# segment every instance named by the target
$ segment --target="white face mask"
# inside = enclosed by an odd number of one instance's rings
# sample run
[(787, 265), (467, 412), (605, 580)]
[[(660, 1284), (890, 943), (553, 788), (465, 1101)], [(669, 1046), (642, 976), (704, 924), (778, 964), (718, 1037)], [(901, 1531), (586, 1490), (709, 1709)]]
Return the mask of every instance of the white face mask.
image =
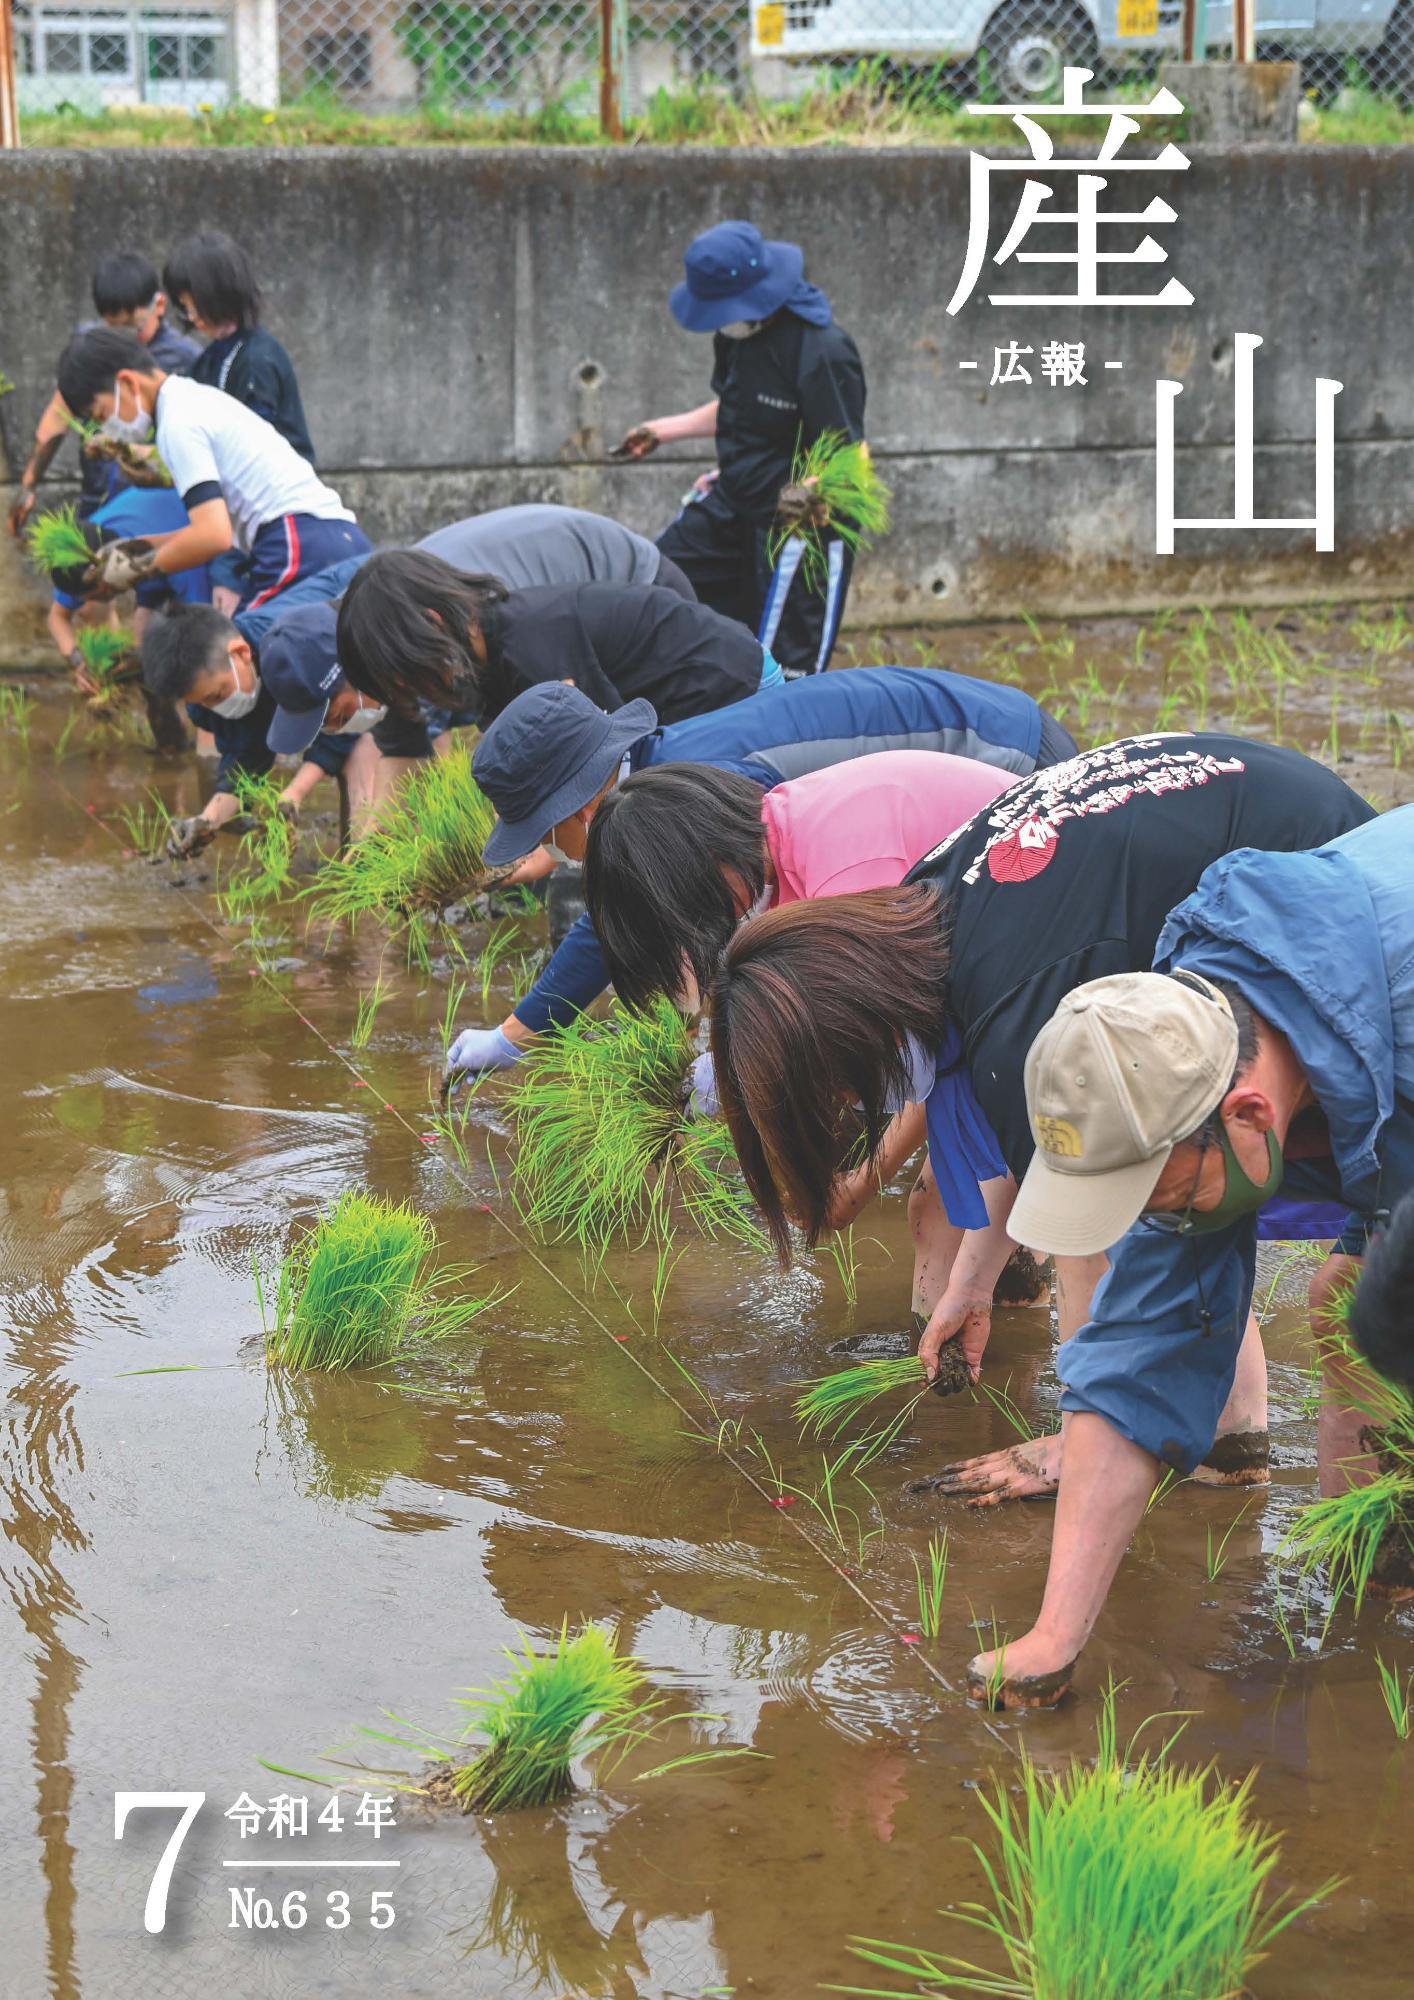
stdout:
[(553, 860), (558, 864), (570, 864), (572, 859), (553, 839), (547, 838), (541, 844)]
[(768, 880), (760, 893), (747, 910), (738, 917), (735, 926), (737, 930), (757, 916), (763, 913), (771, 907), (775, 889), (774, 883)]
[(231, 666), (235, 681), (234, 691), (220, 702), (209, 704), (212, 713), (223, 719), (234, 720), (242, 718), (254, 708), (259, 699), (260, 687), (258, 676), (252, 671), (253, 686), (249, 692), (242, 691), (240, 683), (241, 668), (239, 663), (232, 659)]
[(104, 434), (116, 441), (137, 444), (145, 443), (151, 438), (154, 428), (154, 419), (138, 401), (136, 413), (132, 418), (124, 419), (120, 413), (122, 390), (120, 385), (115, 387), (115, 403), (113, 412), (104, 422), (102, 427)]
[(353, 713), (334, 733), (360, 735), (371, 730), (384, 720), (388, 712), (387, 705), (364, 706), (360, 705)]
[(755, 320), (745, 320), (736, 322), (729, 322), (716, 330), (730, 340), (744, 340), (758, 332), (763, 322)]

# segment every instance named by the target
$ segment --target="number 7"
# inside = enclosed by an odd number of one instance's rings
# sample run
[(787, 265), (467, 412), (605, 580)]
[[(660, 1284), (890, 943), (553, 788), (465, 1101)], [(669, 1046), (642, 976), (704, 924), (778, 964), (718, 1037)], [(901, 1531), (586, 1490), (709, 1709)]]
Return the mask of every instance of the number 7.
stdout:
[(119, 1791), (114, 1794), (114, 1838), (121, 1841), (129, 1812), (135, 1808), (181, 1808), (180, 1817), (163, 1851), (151, 1880), (144, 1909), (144, 1927), (148, 1933), (161, 1933), (165, 1927), (167, 1895), (177, 1856), (185, 1836), (206, 1798), (205, 1792)]

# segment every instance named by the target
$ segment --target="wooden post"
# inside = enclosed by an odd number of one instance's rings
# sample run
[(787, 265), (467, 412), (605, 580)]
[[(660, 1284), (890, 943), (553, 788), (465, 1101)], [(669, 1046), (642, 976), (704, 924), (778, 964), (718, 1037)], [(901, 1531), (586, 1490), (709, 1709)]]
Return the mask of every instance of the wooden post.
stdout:
[(13, 15), (12, 0), (0, 0), (0, 149), (18, 149), (20, 142), (17, 91), (17, 47)]
[(1207, 0), (1183, 0), (1182, 29), (1182, 59), (1186, 62), (1204, 62), (1207, 57)]
[(1254, 0), (1232, 0), (1233, 44), (1233, 61), (1248, 64), (1255, 62), (1255, 9)]
[(627, 23), (624, 0), (600, 0), (600, 122), (602, 136), (616, 142), (623, 141), (623, 99), (627, 68)]

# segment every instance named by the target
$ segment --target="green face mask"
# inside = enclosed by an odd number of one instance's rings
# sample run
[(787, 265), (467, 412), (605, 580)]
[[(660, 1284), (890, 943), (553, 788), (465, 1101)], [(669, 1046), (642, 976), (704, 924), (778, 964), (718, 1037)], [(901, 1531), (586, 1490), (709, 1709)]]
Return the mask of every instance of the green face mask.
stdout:
[(1205, 1211), (1187, 1210), (1180, 1224), (1182, 1233), (1207, 1234), (1226, 1229), (1243, 1217), (1258, 1210), (1277, 1192), (1284, 1175), (1283, 1151), (1273, 1130), (1267, 1131), (1268, 1173), (1263, 1183), (1254, 1182), (1240, 1165), (1231, 1144), (1225, 1124), (1220, 1124), (1219, 1141), (1226, 1169), (1224, 1194), (1215, 1208)]

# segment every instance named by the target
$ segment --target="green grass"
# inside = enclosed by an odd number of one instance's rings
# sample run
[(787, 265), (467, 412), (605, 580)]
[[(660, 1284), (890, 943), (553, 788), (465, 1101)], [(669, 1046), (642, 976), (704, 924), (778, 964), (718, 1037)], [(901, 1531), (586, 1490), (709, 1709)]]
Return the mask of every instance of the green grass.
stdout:
[(726, 1234), (758, 1245), (763, 1240), (737, 1173), (724, 1124), (684, 1117), (683, 1086), (694, 1050), (684, 1019), (666, 998), (641, 1015), (616, 1006), (604, 1021), (583, 1014), (565, 1028), (537, 1042), (513, 1072), (505, 1102), (518, 1136), (511, 1191), (528, 1223), (547, 1237), (574, 1240), (585, 1250), (600, 1255), (616, 1240), (667, 1232), (674, 1197), (704, 1234)]
[(433, 1271), (437, 1240), (430, 1220), (410, 1207), (349, 1189), (283, 1260), (276, 1285), (272, 1321), (267, 1324), (264, 1288), (256, 1278), (270, 1364), (290, 1370), (335, 1370), (387, 1364), (415, 1344), (446, 1337), (469, 1324), (494, 1301), (464, 1293), (469, 1273), (464, 1266)]
[(801, 571), (814, 589), (823, 587), (827, 566), (827, 528), (852, 550), (870, 536), (887, 533), (890, 525), (890, 490), (878, 472), (866, 442), (850, 442), (841, 431), (825, 431), (805, 452), (797, 452), (770, 543), (771, 560), (777, 560), (787, 540), (797, 536), (804, 542)]
[[(1006, 1970), (993, 1970), (939, 1951), (856, 1937), (850, 1947), (861, 1960), (910, 1979), (909, 1994), (1009, 1996), (1009, 2000), (1235, 2000), (1282, 1930), (1336, 1886), (1331, 1882), (1299, 1904), (1270, 1894), (1280, 1838), (1251, 1815), (1251, 1776), (1236, 1786), (1220, 1782), (1214, 1766), (1186, 1770), (1171, 1763), (1172, 1739), (1156, 1753), (1117, 1749), (1112, 1688), (1100, 1716), (1098, 1758), (1056, 1774), (1040, 1770), (1022, 1747), (1019, 1784), (1013, 1770), (981, 1798), (992, 1840), (973, 1846), (988, 1887), (988, 1899), (946, 1914), (980, 1933)], [(857, 1995), (898, 1995), (898, 1990), (849, 1986), (830, 1989)]]
[(75, 503), (35, 515), (27, 531), (27, 546), (31, 558), (38, 567), (50, 572), (78, 565), (87, 566), (93, 559), (93, 552), (79, 522)]
[(254, 817), (258, 824), (241, 835), (234, 863), (216, 899), (228, 921), (245, 917), (286, 895), (291, 888), (297, 839), (295, 826), (279, 807), (284, 781), (274, 773), (258, 777), (239, 771), (234, 782), (242, 811)]
[(452, 1787), (465, 1810), (483, 1812), (552, 1804), (573, 1792), (572, 1763), (592, 1755), (598, 1765), (616, 1760), (647, 1735), (660, 1706), (637, 1660), (619, 1652), (615, 1631), (588, 1623), (571, 1639), (566, 1619), (553, 1652), (537, 1656), (525, 1642), (519, 1651), (506, 1651), (512, 1671), (488, 1689), (471, 1691), (460, 1704), (470, 1712), (470, 1730), (489, 1740), (471, 1761), (453, 1766)]
[(496, 820), (495, 811), (473, 779), (469, 749), (425, 761), (408, 779), (372, 831), (327, 865), (310, 892), (312, 916), (321, 922), (353, 926), (369, 915), (389, 924), (408, 924), (418, 957), (426, 956), (420, 922), (439, 918), (447, 905), (480, 891), (488, 880), (483, 851)]

